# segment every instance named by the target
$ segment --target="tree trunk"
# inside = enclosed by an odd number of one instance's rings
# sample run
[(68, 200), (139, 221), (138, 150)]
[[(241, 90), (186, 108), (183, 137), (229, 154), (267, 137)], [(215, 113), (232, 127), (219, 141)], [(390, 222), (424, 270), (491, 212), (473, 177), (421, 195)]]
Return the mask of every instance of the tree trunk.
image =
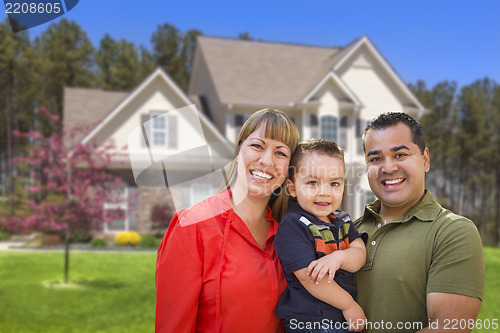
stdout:
[(6, 178), (7, 184), (7, 189), (9, 200), (9, 214), (11, 217), (14, 213), (14, 191), (13, 174), (12, 151), (12, 102), (9, 89), (8, 88), (7, 95), (7, 109), (6, 107), (7, 115), (7, 122), (6, 120), (7, 128), (7, 180)]
[(69, 232), (67, 232), (65, 238), (65, 245), (64, 264), (64, 283), (67, 284), (69, 279), (69, 260), (70, 240), (70, 236)]
[(494, 243), (498, 246), (500, 246), (500, 169), (497, 169), (496, 176), (496, 205), (495, 210), (494, 229)]
[[(476, 181), (472, 181), (471, 184), (470, 188), (471, 188), (470, 192), (469, 205), (469, 210), (467, 216), (474, 221), (474, 222), (480, 232), (483, 227), (483, 220), (481, 216), (478, 216), (482, 214), (475, 214), (476, 210), (475, 211), (476, 198), (478, 197), (477, 190), (477, 186)], [(482, 212), (483, 214), (486, 212)]]

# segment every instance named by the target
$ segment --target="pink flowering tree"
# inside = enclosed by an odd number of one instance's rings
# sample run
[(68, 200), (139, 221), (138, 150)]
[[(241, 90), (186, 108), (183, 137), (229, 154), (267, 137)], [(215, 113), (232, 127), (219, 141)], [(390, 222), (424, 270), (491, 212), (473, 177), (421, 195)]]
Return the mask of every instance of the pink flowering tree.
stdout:
[[(21, 218), (15, 216), (5, 222), (4, 227), (20, 232), (35, 230), (62, 234), (65, 247), (64, 274), (64, 282), (68, 283), (70, 242), (73, 235), (77, 232), (87, 232), (100, 228), (103, 223), (110, 223), (119, 212), (103, 208), (105, 203), (116, 202), (113, 194), (119, 189), (121, 182), (120, 178), (107, 172), (107, 168), (112, 161), (109, 151), (115, 147), (111, 144), (99, 145), (67, 144), (79, 133), (83, 133), (89, 129), (82, 126), (78, 126), (60, 134), (55, 130), (47, 137), (36, 131), (31, 131), (24, 133), (14, 131), (14, 136), (27, 139), (31, 142), (25, 156), (14, 160), (17, 165), (29, 166), (33, 170), (38, 170), (31, 173), (34, 184), (28, 189), (31, 199), (26, 202), (28, 207)], [(62, 123), (59, 117), (51, 114), (43, 107), (40, 114), (58, 126)]]

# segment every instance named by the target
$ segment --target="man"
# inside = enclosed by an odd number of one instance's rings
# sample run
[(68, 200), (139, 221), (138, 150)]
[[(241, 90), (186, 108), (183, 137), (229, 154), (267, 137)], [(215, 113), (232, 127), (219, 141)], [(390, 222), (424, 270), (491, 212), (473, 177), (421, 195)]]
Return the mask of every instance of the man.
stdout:
[(481, 305), (485, 274), (481, 240), (473, 222), (464, 217), (452, 213), (439, 205), (425, 185), (425, 174), (430, 168), (429, 151), (425, 144), (420, 125), (411, 117), (403, 113), (387, 113), (380, 116), (364, 129), (363, 142), (369, 185), (378, 200), (366, 207), (364, 215), (355, 222), (356, 228), (369, 234), (366, 265), (356, 275), (359, 303), (365, 311), (368, 321), (364, 332), (471, 332)]

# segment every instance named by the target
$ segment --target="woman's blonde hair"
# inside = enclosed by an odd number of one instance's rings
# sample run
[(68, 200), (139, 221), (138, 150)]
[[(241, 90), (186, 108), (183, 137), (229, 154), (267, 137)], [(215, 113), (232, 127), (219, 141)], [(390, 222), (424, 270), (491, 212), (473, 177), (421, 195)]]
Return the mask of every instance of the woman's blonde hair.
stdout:
[[(237, 163), (236, 158), (239, 154), (241, 143), (245, 141), (251, 133), (255, 131), (258, 126), (262, 125), (264, 130), (264, 136), (270, 139), (282, 142), (288, 146), (293, 154), (299, 141), (299, 133), (297, 128), (289, 116), (280, 110), (267, 108), (254, 112), (243, 125), (241, 129), (236, 142), (236, 146), (232, 162), (229, 168), (225, 181), (217, 192), (222, 192), (228, 189), (235, 183), (237, 176)], [(279, 221), (283, 215), (287, 207), (288, 199), (282, 185), (279, 189), (275, 190), (269, 202), (272, 212), (274, 218)]]

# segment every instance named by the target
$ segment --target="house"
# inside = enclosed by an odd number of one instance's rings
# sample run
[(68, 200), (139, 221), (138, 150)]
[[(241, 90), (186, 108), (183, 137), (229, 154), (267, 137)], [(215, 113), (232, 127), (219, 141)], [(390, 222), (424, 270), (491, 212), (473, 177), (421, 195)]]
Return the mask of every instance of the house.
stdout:
[(365, 165), (361, 142), (361, 137), (367, 123), (380, 114), (389, 111), (403, 111), (418, 119), (426, 111), (388, 62), (365, 35), (343, 48), (335, 48), (206, 37), (200, 36), (197, 42), (188, 94), (199, 99), (207, 116), (229, 141), (234, 141), (243, 122), (253, 111), (265, 107), (273, 107), (288, 112), (298, 127), (302, 138), (319, 137), (337, 142), (345, 150), (346, 164), (346, 186), (342, 208), (355, 217), (360, 217), (366, 204), (374, 200), (365, 175)]
[(104, 227), (104, 232), (114, 232), (126, 230), (137, 230), (145, 234), (154, 230), (151, 212), (157, 204), (162, 207), (169, 205), (174, 211), (184, 208), (209, 196), (221, 185), (223, 177), (220, 169), (231, 161), (234, 148), (202, 113), (198, 112), (195, 105), (175, 84), (163, 70), (157, 69), (135, 89), (131, 93), (117, 92), (106, 92), (94, 89), (76, 88), (64, 88), (64, 127), (68, 128), (85, 123), (90, 125), (95, 124), (90, 131), (77, 137), (74, 142), (103, 144), (112, 140), (116, 148), (109, 152), (113, 157), (108, 169), (123, 179), (123, 191), (117, 194), (120, 203), (104, 203), (105, 207), (124, 210), (123, 217)]
[(128, 212), (125, 218), (107, 227), (107, 231), (127, 229), (148, 232), (151, 228), (151, 211), (155, 205), (170, 202), (178, 209), (189, 206), (214, 192), (223, 178), (223, 171), (232, 158), (233, 144), (243, 123), (252, 112), (265, 107), (277, 108), (289, 114), (298, 127), (302, 138), (319, 137), (335, 141), (344, 149), (346, 158), (346, 184), (343, 208), (354, 217), (360, 216), (366, 203), (373, 201), (374, 197), (366, 181), (364, 158), (361, 145), (361, 136), (367, 123), (382, 112), (402, 110), (417, 118), (426, 111), (395, 71), (365, 35), (343, 48), (334, 48), (199, 36), (197, 41), (188, 92), (184, 94), (166, 74), (159, 68), (132, 92), (106, 92), (92, 89), (66, 88), (64, 106), (65, 127), (85, 121), (93, 122), (102, 119), (81, 141), (102, 143), (112, 138), (119, 147), (128, 146), (128, 152), (116, 151), (112, 170), (123, 177), (126, 187), (121, 196), (128, 199), (122, 208)]

